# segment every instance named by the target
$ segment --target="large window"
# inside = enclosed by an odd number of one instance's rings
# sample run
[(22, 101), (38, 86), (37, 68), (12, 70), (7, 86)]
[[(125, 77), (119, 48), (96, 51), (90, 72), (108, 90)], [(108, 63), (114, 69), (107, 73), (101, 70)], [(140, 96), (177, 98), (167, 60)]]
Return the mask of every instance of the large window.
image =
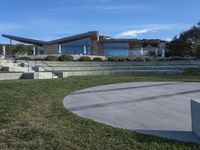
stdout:
[(39, 54), (44, 54), (44, 49), (45, 48), (38, 46), (36, 50), (36, 53)]
[(83, 39), (67, 43), (61, 45), (61, 53), (63, 54), (80, 55), (80, 54), (83, 55), (90, 55), (91, 53), (91, 39), (89, 38), (85, 38), (87, 39)]
[(105, 43), (104, 46), (104, 54), (106, 57), (110, 57), (115, 56), (115, 57), (118, 56), (128, 56), (129, 46), (129, 44), (127, 43)]

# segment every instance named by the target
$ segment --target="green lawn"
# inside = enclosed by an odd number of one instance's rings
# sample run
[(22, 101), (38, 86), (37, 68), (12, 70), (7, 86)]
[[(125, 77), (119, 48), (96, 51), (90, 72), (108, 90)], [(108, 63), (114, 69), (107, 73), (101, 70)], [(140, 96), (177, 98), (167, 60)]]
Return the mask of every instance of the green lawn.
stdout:
[(46, 80), (27, 80), (5, 81), (0, 81), (0, 149), (42, 149), (40, 150), (49, 149), (55, 149), (59, 150), (66, 149), (125, 149), (145, 149), (149, 150), (164, 149), (170, 149), (191, 150), (200, 149), (200, 145), (186, 143), (150, 136), (134, 133), (127, 130), (120, 129), (94, 122), (94, 121), (79, 117), (65, 109), (63, 105), (63, 98), (67, 95), (75, 91), (85, 88), (98, 85), (124, 82), (147, 81), (196, 81), (200, 82), (200, 77), (196, 76), (160, 77), (148, 77), (130, 76), (126, 77), (122, 76), (92, 76), (88, 77), (72, 77), (64, 79)]

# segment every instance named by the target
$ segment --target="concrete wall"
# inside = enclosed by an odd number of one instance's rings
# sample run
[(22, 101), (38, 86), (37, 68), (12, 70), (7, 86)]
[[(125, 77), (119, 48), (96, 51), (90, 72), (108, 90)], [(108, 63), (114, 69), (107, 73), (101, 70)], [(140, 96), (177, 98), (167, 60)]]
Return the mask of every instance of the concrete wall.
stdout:
[(0, 80), (8, 80), (21, 79), (23, 77), (23, 73), (0, 73)]
[(53, 76), (52, 72), (36, 72), (32, 73), (24, 73), (23, 75), (23, 79), (52, 79), (53, 77)]
[(194, 134), (196, 134), (200, 139), (200, 100), (192, 100), (191, 103), (191, 111), (192, 125), (192, 130)]

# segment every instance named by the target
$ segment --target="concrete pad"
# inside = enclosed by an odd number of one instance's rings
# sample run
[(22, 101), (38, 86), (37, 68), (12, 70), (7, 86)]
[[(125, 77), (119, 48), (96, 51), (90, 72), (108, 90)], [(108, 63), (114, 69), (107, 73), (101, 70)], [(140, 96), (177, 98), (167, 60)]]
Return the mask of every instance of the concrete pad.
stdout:
[(191, 116), (190, 99), (200, 99), (200, 83), (188, 82), (135, 82), (133, 83), (128, 83), (116, 84), (94, 87), (82, 90), (74, 93), (64, 98), (64, 106), (69, 110), (83, 117), (87, 118), (116, 127), (127, 129), (141, 133), (155, 135), (163, 137), (185, 141), (200, 143), (200, 139), (192, 133), (191, 120)]

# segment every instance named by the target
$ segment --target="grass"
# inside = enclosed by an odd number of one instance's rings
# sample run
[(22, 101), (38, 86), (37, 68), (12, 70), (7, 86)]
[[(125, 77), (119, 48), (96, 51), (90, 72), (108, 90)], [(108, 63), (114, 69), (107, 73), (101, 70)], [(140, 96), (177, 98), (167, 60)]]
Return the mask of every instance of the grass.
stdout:
[(76, 77), (63, 79), (49, 80), (27, 80), (5, 81), (0, 81), (0, 149), (42, 149), (40, 150), (49, 149), (55, 149), (59, 150), (66, 149), (122, 149), (144, 150), (169, 149), (191, 150), (200, 149), (200, 145), (189, 143), (180, 142), (173, 140), (169, 140), (161, 138), (139, 134), (129, 131), (101, 124), (88, 119), (81, 118), (65, 109), (63, 105), (63, 98), (67, 95), (75, 91), (85, 88), (98, 85), (125, 82), (148, 81), (195, 81), (200, 82), (200, 76), (159, 77), (119, 76), (110, 77), (112, 76), (89, 76), (87, 77)]

